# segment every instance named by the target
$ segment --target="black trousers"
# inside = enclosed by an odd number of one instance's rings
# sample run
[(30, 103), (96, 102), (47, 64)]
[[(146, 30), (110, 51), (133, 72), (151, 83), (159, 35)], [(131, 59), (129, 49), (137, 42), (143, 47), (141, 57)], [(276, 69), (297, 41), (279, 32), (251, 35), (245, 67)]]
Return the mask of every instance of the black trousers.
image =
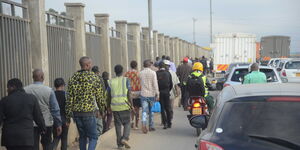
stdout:
[(53, 150), (56, 150), (60, 140), (61, 140), (61, 150), (67, 150), (68, 142), (68, 133), (69, 127), (65, 126), (67, 125), (65, 123), (62, 127), (62, 132), (60, 136), (57, 136), (57, 130), (55, 129), (53, 129)]
[(170, 94), (168, 93), (160, 93), (160, 97), (161, 109), (162, 122), (164, 126), (169, 125), (173, 124), (171, 123), (172, 117), (172, 111), (170, 98)]
[(8, 150), (33, 150), (33, 146), (10, 146), (5, 148)]
[(188, 103), (188, 98), (189, 92), (188, 94), (186, 85), (182, 85), (180, 86), (181, 90), (181, 103), (184, 109), (185, 108), (186, 110)]
[[(52, 150), (52, 127), (48, 127), (46, 128), (46, 132), (45, 134), (41, 134), (40, 130), (36, 127), (34, 129), (34, 150), (39, 150), (39, 143), (41, 142), (43, 148), (43, 150)], [(41, 141), (40, 140), (41, 137)]]

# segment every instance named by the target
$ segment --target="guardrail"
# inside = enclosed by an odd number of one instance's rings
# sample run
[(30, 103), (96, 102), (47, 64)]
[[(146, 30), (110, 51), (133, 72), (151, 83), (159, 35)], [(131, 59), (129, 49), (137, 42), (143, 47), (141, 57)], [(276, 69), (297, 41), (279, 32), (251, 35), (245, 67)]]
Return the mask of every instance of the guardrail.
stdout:
[(28, 10), (27, 6), (24, 5), (20, 3), (15, 2), (8, 0), (0, 0), (0, 14), (2, 14), (10, 16), (19, 17), (24, 19), (28, 19)]
[(91, 23), (91, 21), (87, 22), (85, 22), (85, 28), (86, 32), (91, 33), (97, 34), (100, 35), (101, 33), (101, 27), (95, 24)]
[(55, 13), (47, 11), (46, 11), (45, 15), (46, 21), (47, 24), (60, 26), (70, 28), (74, 28), (74, 19), (70, 17), (65, 16)]

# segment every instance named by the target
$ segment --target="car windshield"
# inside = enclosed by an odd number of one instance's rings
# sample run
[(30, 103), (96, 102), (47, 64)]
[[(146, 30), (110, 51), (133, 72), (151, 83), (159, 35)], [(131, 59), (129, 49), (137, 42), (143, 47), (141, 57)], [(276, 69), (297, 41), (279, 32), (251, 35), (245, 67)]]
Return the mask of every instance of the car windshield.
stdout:
[(289, 61), (291, 62), (287, 62), (285, 66), (286, 69), (300, 69), (300, 61)]
[[(238, 69), (234, 70), (231, 80), (231, 81), (238, 82), (239, 82), (243, 81), (244, 77), (244, 76), (248, 74), (248, 69), (244, 68), (242, 69)], [(265, 74), (267, 78), (267, 82), (277, 82), (278, 80), (278, 79), (274, 71), (272, 70), (274, 69), (260, 69), (260, 72), (266, 73)]]
[(267, 102), (257, 101), (257, 99), (252, 100), (254, 101), (244, 102), (239, 101), (235, 102), (228, 102), (225, 104), (217, 124), (217, 128), (221, 128), (225, 136), (240, 137), (244, 136), (255, 135), (265, 137), (275, 137), (279, 139), (283, 139), (292, 143), (300, 145), (300, 135), (299, 137), (300, 129), (300, 115), (299, 110), (300, 106), (300, 102)]

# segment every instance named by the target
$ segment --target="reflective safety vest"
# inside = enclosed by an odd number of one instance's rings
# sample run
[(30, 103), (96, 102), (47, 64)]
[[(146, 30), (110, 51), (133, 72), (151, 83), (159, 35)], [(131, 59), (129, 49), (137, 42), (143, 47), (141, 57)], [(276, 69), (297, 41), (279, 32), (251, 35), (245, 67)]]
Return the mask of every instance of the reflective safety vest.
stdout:
[[(206, 84), (207, 77), (204, 75), (203, 74), (202, 78), (204, 84), (205, 90), (205, 97), (207, 97), (209, 92), (208, 93), (208, 88)], [(201, 76), (202, 74), (203, 73), (195, 71), (190, 74), (192, 74), (196, 76), (197, 77)]]
[(128, 91), (126, 83), (127, 79), (128, 78), (122, 77), (118, 77), (114, 78), (109, 81), (109, 85), (110, 87), (112, 100), (111, 101), (111, 110), (114, 111), (120, 111), (129, 110), (130, 108), (127, 95)]

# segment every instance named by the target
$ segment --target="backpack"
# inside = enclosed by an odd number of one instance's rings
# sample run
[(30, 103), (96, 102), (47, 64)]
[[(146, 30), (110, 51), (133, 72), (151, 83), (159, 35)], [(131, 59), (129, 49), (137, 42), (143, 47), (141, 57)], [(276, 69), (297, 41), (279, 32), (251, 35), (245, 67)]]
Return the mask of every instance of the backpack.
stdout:
[(205, 95), (205, 86), (203, 81), (202, 78), (204, 75), (202, 74), (198, 77), (192, 74), (188, 79), (187, 84), (187, 91), (189, 92), (189, 96), (191, 97), (196, 96), (200, 96), (204, 97)]

